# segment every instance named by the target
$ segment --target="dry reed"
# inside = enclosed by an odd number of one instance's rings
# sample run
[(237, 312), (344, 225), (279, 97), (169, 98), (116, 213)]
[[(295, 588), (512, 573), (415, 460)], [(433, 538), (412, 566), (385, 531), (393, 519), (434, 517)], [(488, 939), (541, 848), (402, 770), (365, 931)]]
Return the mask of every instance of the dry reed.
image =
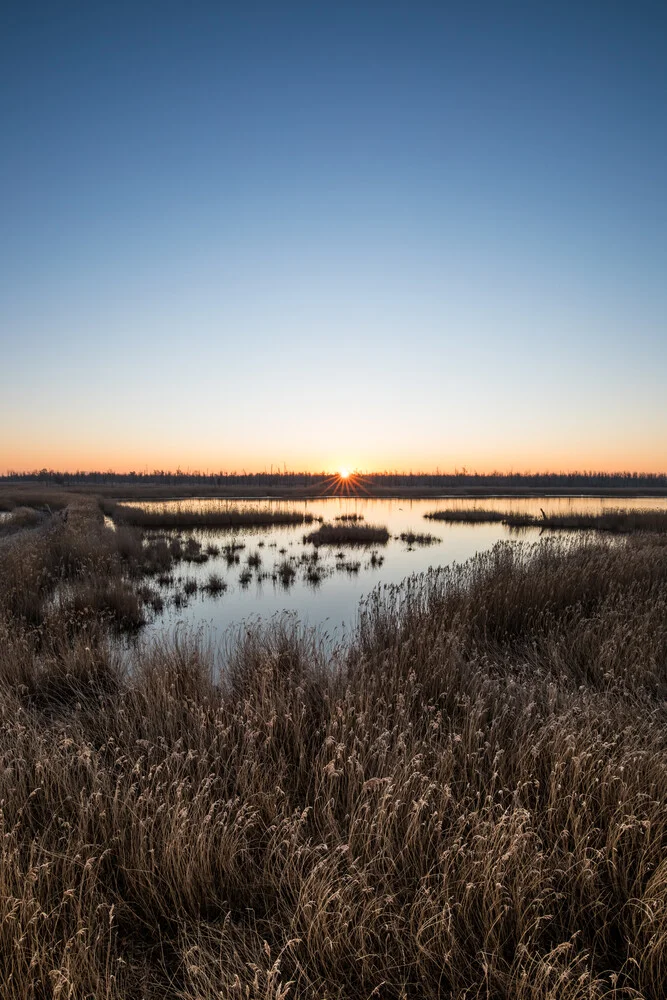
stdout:
[(311, 543), (316, 546), (323, 545), (339, 546), (344, 545), (357, 545), (386, 544), (391, 536), (385, 526), (368, 525), (353, 523), (340, 523), (338, 524), (323, 524), (316, 530), (304, 536), (304, 543)]
[(664, 1000), (667, 957), (667, 547), (660, 536), (576, 542), (505, 543), (459, 567), (432, 572), (374, 592), (362, 607), (351, 644), (329, 653), (323, 638), (288, 618), (240, 628), (234, 642), (218, 653), (183, 635), (134, 651), (127, 671), (103, 623), (93, 618), (85, 631), (69, 631), (52, 602), (35, 625), (15, 609), (43, 597), (39, 562), (77, 581), (106, 576), (119, 557), (110, 539), (81, 512), (48, 533), (0, 548), (0, 785), (2, 840), (0, 875), (0, 991), (7, 1000), (102, 998), (106, 1000), (317, 1000), (438, 998), (520, 1000)]

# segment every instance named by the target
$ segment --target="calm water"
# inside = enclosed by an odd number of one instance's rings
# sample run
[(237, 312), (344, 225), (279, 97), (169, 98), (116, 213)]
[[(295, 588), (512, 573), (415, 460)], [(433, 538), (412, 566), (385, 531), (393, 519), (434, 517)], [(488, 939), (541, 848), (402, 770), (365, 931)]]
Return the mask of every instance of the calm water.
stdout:
[[(166, 607), (145, 630), (147, 638), (178, 626), (196, 629), (205, 626), (215, 641), (227, 628), (253, 616), (267, 618), (284, 611), (294, 612), (304, 623), (323, 626), (331, 635), (341, 638), (354, 623), (360, 600), (379, 584), (397, 584), (409, 575), (463, 561), (505, 539), (537, 540), (539, 529), (512, 531), (501, 524), (449, 524), (424, 519), (424, 513), (438, 509), (478, 508), (520, 512), (593, 512), (621, 507), (627, 509), (667, 507), (667, 499), (641, 498), (630, 500), (567, 497), (554, 498), (461, 500), (349, 499), (336, 498), (302, 501), (254, 500), (193, 500), (143, 504), (153, 508), (238, 509), (264, 507), (273, 510), (305, 511), (328, 522), (343, 514), (363, 515), (363, 523), (387, 526), (392, 537), (386, 546), (319, 548), (318, 570), (323, 576), (317, 584), (308, 580), (309, 558), (315, 547), (302, 541), (305, 534), (319, 526), (313, 525), (237, 530), (199, 530), (180, 533), (196, 537), (205, 546), (239, 544), (239, 563), (229, 567), (223, 554), (211, 556), (205, 564), (178, 563), (173, 584), (160, 588)], [(439, 540), (430, 546), (409, 546), (395, 536), (410, 531), (435, 535)], [(287, 559), (297, 572), (289, 586), (271, 578), (276, 566)], [(213, 572), (227, 583), (227, 590), (214, 597), (202, 589)], [(262, 566), (251, 570), (251, 580), (244, 584), (240, 579), (249, 555), (259, 553)], [(185, 581), (196, 581), (198, 590), (177, 607), (177, 594), (182, 595)], [(335, 554), (344, 551), (344, 560)]]

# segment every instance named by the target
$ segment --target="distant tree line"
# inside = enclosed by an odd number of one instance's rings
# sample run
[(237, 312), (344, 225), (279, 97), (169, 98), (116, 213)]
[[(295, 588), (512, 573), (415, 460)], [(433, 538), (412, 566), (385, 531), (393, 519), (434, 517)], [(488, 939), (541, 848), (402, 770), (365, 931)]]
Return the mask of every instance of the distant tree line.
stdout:
[[(361, 480), (382, 487), (429, 487), (446, 489), (452, 487), (525, 487), (578, 488), (667, 487), (667, 473), (578, 471), (572, 472), (518, 472), (481, 474), (464, 470), (447, 473), (403, 473), (388, 471), (364, 473)], [(54, 485), (114, 485), (129, 484), (195, 486), (255, 486), (298, 488), (315, 487), (332, 477), (331, 473), (323, 471), (319, 473), (296, 472), (270, 473), (266, 472), (250, 473), (224, 472), (210, 473), (156, 470), (152, 472), (134, 472), (120, 473), (112, 471), (64, 472), (44, 468), (28, 472), (10, 472), (0, 478), (4, 482), (39, 482)]]

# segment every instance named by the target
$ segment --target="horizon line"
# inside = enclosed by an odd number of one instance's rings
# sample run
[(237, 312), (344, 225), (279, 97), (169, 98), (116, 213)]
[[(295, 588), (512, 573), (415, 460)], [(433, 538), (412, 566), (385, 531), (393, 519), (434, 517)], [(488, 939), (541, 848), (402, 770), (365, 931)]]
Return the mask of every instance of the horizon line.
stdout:
[[(176, 470), (168, 469), (138, 470), (100, 469), (79, 469), (72, 471), (46, 468), (21, 470), (9, 469), (0, 473), (0, 481), (23, 479), (62, 479), (118, 477), (144, 479), (152, 479), (160, 477), (209, 479), (221, 478), (232, 479), (265, 478), (280, 479), (298, 477), (311, 478), (339, 476), (342, 470), (262, 470), (208, 470), (190, 469), (184, 470), (177, 466)], [(622, 469), (610, 471), (594, 469), (544, 470), (504, 470), (481, 471), (464, 467), (444, 472), (438, 467), (434, 470), (412, 470), (390, 469), (366, 471), (356, 468), (348, 470), (350, 475), (371, 477), (436, 478), (448, 479), (461, 478), (541, 478), (551, 477), (572, 478), (590, 478), (594, 477), (630, 479), (648, 479), (667, 478), (667, 471), (649, 471)]]

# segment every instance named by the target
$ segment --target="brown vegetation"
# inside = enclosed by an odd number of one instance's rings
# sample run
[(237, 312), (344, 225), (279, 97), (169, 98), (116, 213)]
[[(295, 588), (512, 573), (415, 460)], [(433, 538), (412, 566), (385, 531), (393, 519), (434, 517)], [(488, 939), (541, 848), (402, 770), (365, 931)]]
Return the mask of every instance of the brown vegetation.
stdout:
[(151, 508), (112, 503), (103, 500), (104, 510), (118, 523), (144, 528), (224, 528), (287, 525), (299, 525), (313, 522), (313, 515), (296, 511), (280, 511), (259, 508), (255, 509), (191, 509), (187, 507), (165, 508), (161, 506)]
[(423, 516), (428, 519), (449, 522), (492, 523), (499, 522), (512, 528), (532, 527), (568, 530), (595, 530), (623, 534), (638, 532), (662, 533), (667, 531), (667, 509), (626, 510), (620, 509), (608, 510), (596, 513), (548, 514), (542, 513), (540, 517), (530, 514), (472, 508), (467, 509), (438, 510), (427, 513)]
[(391, 536), (385, 526), (366, 525), (354, 523), (350, 524), (323, 524), (316, 530), (304, 536), (304, 543), (311, 543), (316, 546), (325, 545), (337, 546), (344, 545), (357, 545), (386, 544)]
[(18, 506), (2, 516), (0, 519), (0, 535), (6, 535), (29, 528), (35, 527), (43, 521), (46, 515), (44, 511), (34, 509), (30, 507)]
[(159, 1000), (318, 1000), (438, 998), (520, 1000), (663, 1000), (667, 963), (667, 548), (663, 536), (638, 534), (612, 541), (505, 543), (457, 568), (437, 571), (373, 593), (362, 608), (351, 645), (329, 655), (319, 638), (288, 619), (244, 630), (222, 655), (181, 637), (135, 652), (126, 672), (103, 621), (93, 617), (80, 629), (70, 629), (50, 596), (58, 580), (82, 582), (113, 576), (120, 559), (113, 536), (85, 507), (66, 519), (0, 544), (0, 793), (3, 840), (0, 873), (0, 993), (8, 1000)]
[(424, 517), (428, 519), (441, 521), (449, 523), (457, 523), (461, 522), (470, 523), (483, 523), (504, 522), (509, 515), (505, 512), (470, 507), (458, 509), (438, 510), (426, 513)]
[(647, 532), (662, 533), (667, 531), (667, 510), (663, 509), (625, 511), (627, 510), (609, 510), (594, 514), (544, 514), (540, 517), (513, 514), (506, 516), (505, 523), (511, 527), (535, 527), (568, 530), (593, 530), (624, 534), (639, 532)]
[(441, 539), (428, 533), (417, 533), (410, 531), (399, 534), (399, 540), (406, 542), (409, 546), (413, 546), (417, 545), (422, 546), (428, 546), (441, 541)]

